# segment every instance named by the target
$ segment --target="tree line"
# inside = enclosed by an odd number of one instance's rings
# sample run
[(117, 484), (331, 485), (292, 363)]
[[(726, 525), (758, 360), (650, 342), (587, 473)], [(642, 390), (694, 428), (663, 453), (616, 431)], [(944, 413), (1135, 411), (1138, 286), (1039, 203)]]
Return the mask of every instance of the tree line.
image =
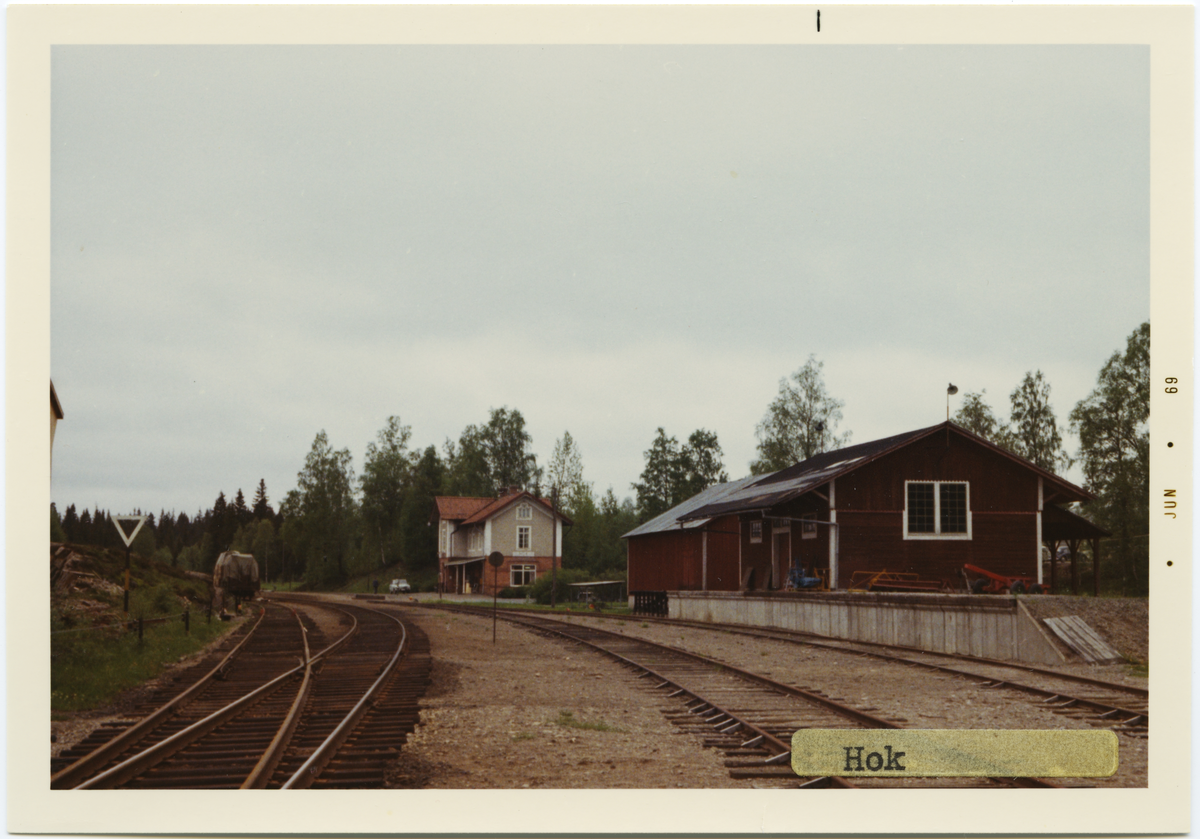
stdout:
[[(493, 497), (512, 486), (544, 497), (553, 492), (558, 508), (574, 522), (564, 535), (562, 565), (596, 578), (625, 578), (625, 550), (620, 536), (712, 485), (729, 480), (716, 432), (698, 428), (682, 442), (660, 426), (644, 454), (645, 468), (631, 488), (637, 498), (618, 498), (611, 487), (599, 495), (584, 477), (581, 451), (569, 431), (562, 434), (546, 466), (539, 465), (521, 411), (504, 407), (491, 409), (486, 422), (467, 426), (457, 439), (421, 448), (412, 446), (412, 428), (393, 415), (366, 448), (359, 476), (348, 448), (335, 449), (324, 430), (318, 432), (291, 489), (275, 511), (262, 479), (250, 506), (239, 489), (230, 503), (222, 490), (211, 508), (191, 516), (165, 512), (150, 517), (132, 548), (140, 554), (207, 574), (223, 549), (253, 552), (271, 573), (323, 588), (398, 563), (419, 581), (431, 586), (436, 574), (436, 534), (430, 523), (436, 495)], [(1003, 421), (987, 402), (986, 390), (966, 393), (953, 419), (956, 424), (1048, 470), (1059, 473), (1078, 461), (1085, 476), (1085, 488), (1098, 497), (1078, 511), (1115, 535), (1113, 564), (1122, 591), (1143, 594), (1147, 587), (1149, 492), (1149, 322), (1140, 325), (1102, 367), (1095, 390), (1069, 412), (1069, 428), (1080, 437), (1080, 449), (1074, 458), (1065, 451), (1046, 378), (1040, 370), (1028, 372), (1009, 395), (1009, 418)], [(827, 393), (821, 360), (811, 355), (803, 366), (779, 381), (779, 391), (756, 428), (756, 457), (749, 465), (751, 474), (766, 474), (851, 443), (850, 431), (839, 432), (844, 404)], [(52, 538), (111, 547), (122, 545), (107, 512), (67, 509), (61, 517), (51, 504)]]

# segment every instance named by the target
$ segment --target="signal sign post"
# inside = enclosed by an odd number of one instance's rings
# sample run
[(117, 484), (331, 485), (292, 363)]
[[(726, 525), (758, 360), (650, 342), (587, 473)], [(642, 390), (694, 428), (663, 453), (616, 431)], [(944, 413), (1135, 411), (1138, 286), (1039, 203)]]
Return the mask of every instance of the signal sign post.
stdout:
[(488, 562), (493, 568), (493, 587), (494, 591), (493, 614), (493, 645), (496, 641), (497, 606), (498, 586), (498, 569), (502, 564), (504, 559), (503, 554), (498, 551), (493, 551), (488, 558)]
[[(115, 516), (111, 518), (126, 547), (126, 561), (124, 579), (124, 611), (127, 617), (129, 613), (130, 581), (130, 575), (131, 561), (130, 556), (131, 544), (149, 516), (143, 515), (128, 515), (126, 516)], [(131, 533), (126, 534), (121, 522), (136, 522)]]

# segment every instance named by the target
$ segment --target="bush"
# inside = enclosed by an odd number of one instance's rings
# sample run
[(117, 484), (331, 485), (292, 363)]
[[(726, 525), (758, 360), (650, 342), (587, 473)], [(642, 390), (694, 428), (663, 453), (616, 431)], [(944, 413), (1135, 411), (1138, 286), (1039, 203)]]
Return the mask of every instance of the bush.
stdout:
[[(572, 593), (568, 586), (573, 583), (585, 582), (590, 579), (586, 573), (580, 570), (559, 568), (557, 572), (557, 586), (555, 590), (555, 599), (557, 603), (565, 603), (570, 601)], [(530, 594), (538, 604), (547, 605), (551, 603), (552, 573), (544, 573), (535, 580), (530, 589)]]
[(530, 586), (509, 586), (504, 588), (498, 593), (498, 597), (502, 599), (523, 599), (529, 594)]

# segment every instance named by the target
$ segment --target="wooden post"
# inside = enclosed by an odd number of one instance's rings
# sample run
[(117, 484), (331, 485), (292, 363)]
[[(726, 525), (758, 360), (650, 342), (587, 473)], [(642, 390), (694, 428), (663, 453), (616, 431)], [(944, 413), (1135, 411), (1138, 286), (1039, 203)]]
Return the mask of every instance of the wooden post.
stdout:
[(1100, 542), (1099, 538), (1092, 538), (1093, 558), (1093, 596), (1100, 597)]
[(1078, 563), (1078, 554), (1079, 540), (1073, 540), (1069, 543), (1071, 556), (1071, 588), (1073, 596), (1080, 594), (1080, 577)]
[(1057, 540), (1050, 540), (1050, 571), (1049, 592), (1053, 595), (1056, 585), (1057, 549)]

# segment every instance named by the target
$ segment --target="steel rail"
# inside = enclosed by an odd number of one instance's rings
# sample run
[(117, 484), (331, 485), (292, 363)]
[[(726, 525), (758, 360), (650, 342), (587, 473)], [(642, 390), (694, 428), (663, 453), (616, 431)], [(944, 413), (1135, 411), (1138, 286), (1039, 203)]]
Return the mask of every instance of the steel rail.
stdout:
[(310, 651), (307, 630), (302, 626), (304, 653), (304, 673), (301, 685), (285, 719), (261, 757), (240, 787), (242, 789), (264, 789), (280, 760), (297, 727), (301, 713), (310, 696), (313, 680), (313, 661)]
[[(354, 623), (343, 636), (307, 661), (302, 663), (172, 735), (82, 783), (72, 789), (111, 789), (154, 767), (272, 693), (301, 671), (311, 667), (312, 663), (330, 654), (347, 642), (358, 630), (357, 620), (350, 616)], [(303, 636), (307, 645), (307, 632)]]
[[(801, 644), (842, 654), (870, 657), (889, 662), (917, 667), (975, 681), (979, 687), (989, 689), (1010, 689), (1041, 697), (1044, 705), (1061, 699), (1055, 708), (1078, 707), (1088, 708), (1103, 716), (1127, 715), (1126, 719), (1116, 721), (1113, 727), (1132, 726), (1149, 727), (1148, 711), (1135, 710), (1095, 700), (951, 667), (876, 651), (858, 649), (801, 638), (788, 637), (799, 634), (791, 630), (768, 628), (741, 629), (728, 625), (707, 625), (697, 622), (669, 620), (665, 623), (709, 629), (713, 626), (720, 626), (721, 630), (753, 637)], [(847, 641), (848, 644), (863, 644), (908, 652), (973, 661), (983, 664), (1033, 672), (1044, 676), (1117, 690), (1148, 697), (1148, 691), (1134, 686), (1126, 686), (1071, 674), (1059, 674), (1049, 670), (979, 657), (928, 651), (900, 645), (889, 645), (876, 642)]]
[[(761, 763), (768, 765), (781, 762), (785, 755), (790, 755), (790, 746), (762, 729), (744, 721), (645, 665), (635, 662), (613, 651), (547, 624), (553, 624), (601, 634), (614, 639), (642, 644), (701, 662), (788, 695), (810, 701), (838, 714), (864, 724), (868, 728), (902, 729), (903, 727), (812, 693), (701, 655), (645, 639), (612, 632), (594, 627), (568, 623), (540, 616), (530, 618), (514, 616), (511, 612), (505, 616), (510, 622), (559, 635), (567, 639), (590, 646), (648, 675), (652, 675), (679, 688), (673, 696), (682, 693), (694, 697), (693, 702), (701, 702), (688, 713), (705, 708), (716, 709), (748, 729), (756, 731), (759, 735), (742, 744), (743, 748), (768, 742), (775, 748), (776, 754), (770, 756)], [(1060, 784), (1040, 778), (1028, 777), (988, 778), (990, 782), (1002, 785), (1038, 788), (1064, 788)], [(802, 786), (813, 788), (856, 788), (854, 784), (842, 778), (818, 778)], [(477, 614), (481, 610), (451, 606), (432, 607)], [(728, 734), (737, 729), (723, 727), (718, 731)], [(716, 720), (720, 715), (705, 714)]]
[(863, 652), (858, 650), (848, 650), (838, 644), (870, 646), (916, 654), (954, 659), (1034, 673), (1044, 676), (1132, 694), (1147, 698), (1150, 692), (1146, 688), (1106, 681), (1076, 674), (1064, 673), (1019, 662), (1005, 661), (962, 653), (951, 653), (882, 642), (851, 639), (838, 639), (813, 633), (776, 627), (756, 627), (745, 625), (640, 615), (619, 615), (596, 612), (585, 616), (611, 620), (652, 622), (676, 626), (685, 626), (757, 637), (771, 638), (843, 652)]
[(96, 749), (51, 776), (51, 789), (72, 789), (91, 773), (120, 753), (138, 742), (160, 723), (177, 712), (194, 698), (196, 694), (226, 668), (254, 635), (265, 617), (266, 609), (262, 607), (258, 619), (241, 641), (222, 658), (220, 662), (190, 687), (176, 696), (146, 717)]
[(400, 629), (400, 641), (390, 661), (383, 668), (379, 676), (335, 729), (314, 751), (295, 773), (282, 785), (281, 789), (299, 789), (309, 786), (330, 761), (334, 754), (357, 724), (395, 668), (405, 649), (407, 638), (407, 632), (403, 623), (395, 616), (373, 609), (364, 610), (385, 616), (396, 622)]
[[(869, 728), (881, 728), (900, 729), (899, 725), (856, 709), (838, 703), (823, 696), (789, 685), (784, 684), (736, 666), (689, 651), (641, 638), (637, 638), (593, 627), (575, 627), (583, 628), (626, 641), (634, 641), (654, 647), (674, 655), (679, 655), (693, 660), (737, 675), (745, 680), (752, 681), (776, 691), (819, 705), (837, 714), (854, 720)], [(536, 626), (535, 622), (513, 616), (508, 619), (513, 622)], [(552, 621), (539, 616), (533, 620)], [(642, 665), (635, 665), (642, 669), (647, 669)]]

